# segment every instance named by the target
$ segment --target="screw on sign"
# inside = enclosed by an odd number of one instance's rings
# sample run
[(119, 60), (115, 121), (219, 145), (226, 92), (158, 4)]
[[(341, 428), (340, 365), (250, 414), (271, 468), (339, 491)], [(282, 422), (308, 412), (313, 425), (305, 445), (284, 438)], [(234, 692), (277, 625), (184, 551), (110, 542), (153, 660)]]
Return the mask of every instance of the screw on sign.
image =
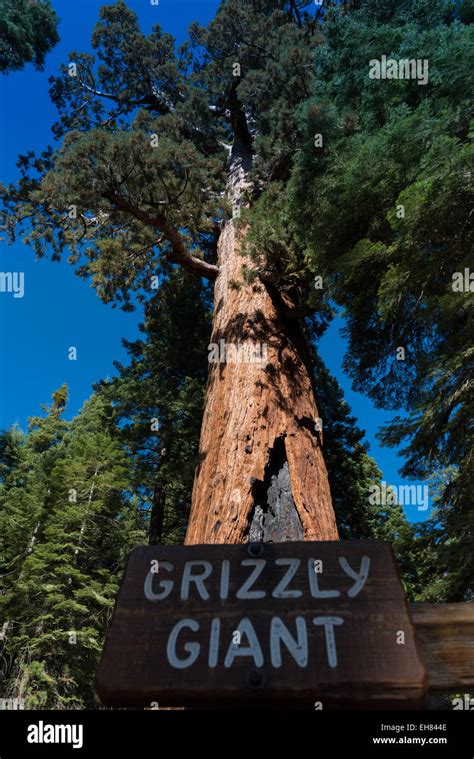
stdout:
[[(240, 702), (313, 708), (317, 699), (326, 705), (398, 708), (422, 706), (426, 693), (426, 672), (418, 654), (416, 640), (391, 546), (380, 541), (332, 541), (234, 545), (153, 546), (136, 549), (129, 557), (96, 681), (96, 690), (104, 703), (113, 706), (148, 706), (153, 699), (165, 706), (231, 706)], [(404, 645), (397, 644), (397, 632), (404, 630)], [(160, 573), (152, 572), (152, 561), (159, 561)]]

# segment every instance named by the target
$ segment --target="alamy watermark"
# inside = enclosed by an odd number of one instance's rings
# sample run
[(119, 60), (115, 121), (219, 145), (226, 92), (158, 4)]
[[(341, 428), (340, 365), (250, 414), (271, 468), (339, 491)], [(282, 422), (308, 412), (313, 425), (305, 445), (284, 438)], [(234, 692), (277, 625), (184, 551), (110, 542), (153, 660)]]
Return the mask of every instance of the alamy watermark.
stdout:
[(472, 695), (464, 693), (462, 697), (457, 697), (452, 700), (452, 706), (453, 710), (474, 710), (474, 697), (470, 697)]
[(378, 80), (383, 79), (394, 79), (417, 80), (418, 85), (426, 85), (429, 80), (429, 63), (428, 59), (396, 59), (388, 58), (383, 54), (380, 59), (371, 59), (369, 62), (369, 78)]
[(268, 360), (268, 352), (266, 343), (243, 343), (239, 342), (235, 343), (227, 343), (222, 339), (217, 343), (210, 343), (208, 346), (209, 353), (208, 358), (208, 363), (237, 363), (266, 364)]
[(25, 710), (25, 700), (21, 698), (0, 698), (0, 711), (9, 710)]
[(466, 267), (463, 272), (454, 272), (452, 275), (452, 288), (453, 292), (474, 292), (474, 271), (472, 272)]
[(379, 484), (375, 484), (370, 487), (369, 503), (373, 505), (389, 505), (416, 506), (419, 511), (426, 511), (429, 507), (429, 490), (428, 485), (400, 485), (396, 486), (387, 484), (387, 482), (383, 481)]
[(36, 724), (30, 724), (28, 727), (27, 741), (31, 744), (71, 744), (73, 749), (81, 749), (83, 746), (83, 725), (79, 724), (48, 724), (41, 720)]
[(19, 299), (24, 297), (24, 272), (0, 272), (0, 293), (12, 293), (14, 298)]

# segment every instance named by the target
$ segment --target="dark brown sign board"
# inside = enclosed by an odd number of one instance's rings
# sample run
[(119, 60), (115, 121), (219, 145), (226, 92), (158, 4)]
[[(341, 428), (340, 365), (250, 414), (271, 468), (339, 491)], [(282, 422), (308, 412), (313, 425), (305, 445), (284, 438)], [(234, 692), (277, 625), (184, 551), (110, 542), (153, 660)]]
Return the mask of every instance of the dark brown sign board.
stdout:
[(96, 680), (96, 690), (104, 705), (158, 708), (165, 706), (229, 707), (273, 706), (321, 709), (334, 706), (356, 708), (411, 708), (421, 706), (426, 694), (426, 672), (418, 653), (415, 635), (391, 546), (381, 541), (297, 542), (232, 545), (157, 546), (136, 548), (129, 556)]

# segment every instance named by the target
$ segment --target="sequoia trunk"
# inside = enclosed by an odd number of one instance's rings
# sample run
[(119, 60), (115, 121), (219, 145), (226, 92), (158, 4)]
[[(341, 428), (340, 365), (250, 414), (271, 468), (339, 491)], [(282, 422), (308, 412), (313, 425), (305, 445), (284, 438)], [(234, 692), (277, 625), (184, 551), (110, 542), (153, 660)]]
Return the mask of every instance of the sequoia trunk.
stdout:
[(249, 284), (243, 281), (240, 247), (243, 233), (230, 220), (223, 225), (218, 251), (219, 274), (215, 283), (214, 316), (211, 344), (208, 385), (192, 504), (186, 543), (238, 543), (250, 540), (276, 541), (293, 540), (337, 540), (338, 536), (323, 453), (321, 428), (308, 365), (306, 345), (303, 330), (298, 320), (285, 320), (267, 287), (259, 281)]

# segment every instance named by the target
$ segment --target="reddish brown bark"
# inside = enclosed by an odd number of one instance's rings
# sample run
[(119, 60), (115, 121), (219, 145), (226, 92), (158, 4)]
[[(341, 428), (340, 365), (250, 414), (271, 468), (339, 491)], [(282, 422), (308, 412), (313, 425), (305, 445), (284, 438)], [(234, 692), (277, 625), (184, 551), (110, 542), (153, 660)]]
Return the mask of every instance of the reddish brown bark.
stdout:
[(219, 273), (215, 283), (214, 318), (211, 342), (217, 345), (221, 339), (228, 343), (267, 344), (267, 363), (234, 362), (209, 364), (209, 376), (199, 455), (186, 543), (238, 543), (248, 540), (249, 526), (254, 506), (256, 486), (264, 481), (266, 469), (277, 441), (283, 441), (291, 481), (291, 493), (305, 539), (322, 540), (338, 539), (322, 445), (322, 436), (317, 427), (318, 413), (309, 372), (304, 357), (305, 350), (303, 334), (298, 321), (287, 322), (262, 282), (250, 284), (243, 282), (239, 235), (232, 220), (223, 225), (218, 251)]

